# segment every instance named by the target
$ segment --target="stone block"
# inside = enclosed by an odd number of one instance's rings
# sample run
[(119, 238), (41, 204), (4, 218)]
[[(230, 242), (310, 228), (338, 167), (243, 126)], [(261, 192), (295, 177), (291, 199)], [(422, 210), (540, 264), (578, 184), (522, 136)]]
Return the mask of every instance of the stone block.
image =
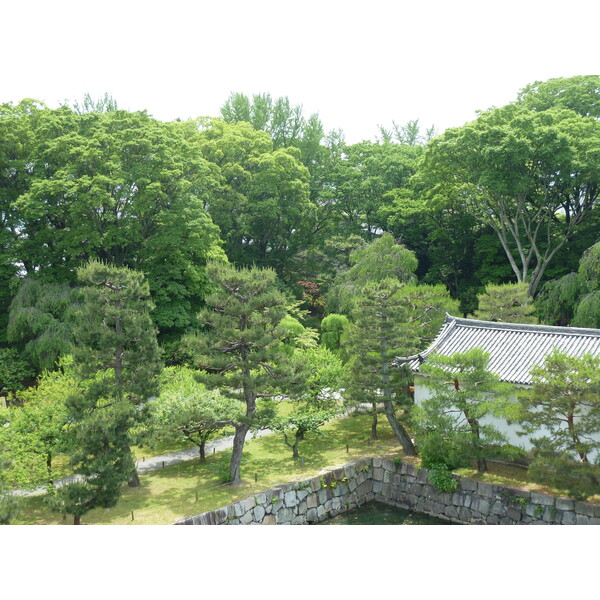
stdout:
[(350, 464), (344, 466), (343, 471), (344, 469), (344, 476), (350, 479), (356, 476), (356, 469), (354, 465), (355, 464), (350, 463)]
[(501, 522), (500, 521), (497, 515), (496, 515), (493, 514), (488, 517), (487, 522), (490, 525), (497, 525)]
[(326, 517), (326, 513), (325, 509), (323, 505), (319, 505), (316, 510), (317, 510), (317, 518), (319, 521)]
[(220, 525), (224, 523), (227, 519), (227, 512), (225, 508), (220, 508), (213, 511), (215, 516), (215, 524)]
[(478, 483), (475, 481), (468, 478), (460, 477), (459, 480), (459, 486), (461, 490), (468, 491), (476, 491)]
[(245, 514), (240, 517), (240, 523), (244, 525), (250, 524), (253, 520), (254, 519), (253, 510), (246, 512)]
[(242, 512), (245, 513), (251, 510), (256, 506), (256, 502), (254, 497), (253, 497), (246, 499), (239, 502), (239, 505)]
[(590, 520), (590, 525), (600, 525), (600, 518), (598, 517), (591, 517)]
[(265, 516), (266, 512), (263, 506), (259, 505), (254, 508), (253, 513), (254, 519), (255, 521), (260, 523), (263, 519)]
[(438, 491), (431, 484), (427, 483), (425, 484), (424, 484), (422, 488), (422, 492), (423, 496), (431, 498), (438, 499)]
[(318, 504), (324, 504), (327, 500), (329, 496), (329, 489), (321, 489), (317, 494)]
[(276, 519), (274, 515), (266, 515), (263, 520), (262, 523), (262, 525), (276, 525)]
[(459, 510), (459, 520), (464, 523), (468, 523), (470, 522), (472, 518), (472, 514), (469, 508), (463, 507)]
[(315, 508), (309, 508), (306, 514), (306, 521), (309, 523), (313, 523), (318, 521), (317, 509)]
[(589, 525), (590, 523), (590, 517), (586, 515), (578, 514), (577, 513), (576, 520), (576, 524), (579, 525)]
[(495, 515), (504, 515), (506, 511), (504, 504), (501, 501), (497, 500), (492, 504), (490, 511), (490, 514)]
[(584, 515), (590, 517), (594, 516), (594, 505), (588, 503), (582, 502), (575, 502), (574, 510), (577, 514)]
[(383, 458), (381, 466), (385, 471), (394, 472), (396, 471), (396, 466), (393, 461), (394, 460), (388, 459), (384, 459)]
[(417, 474), (416, 482), (424, 484), (428, 482), (428, 469), (420, 469)]
[(554, 506), (555, 498), (549, 495), (533, 492), (531, 494), (531, 499), (532, 503), (543, 506)]
[(298, 514), (304, 515), (307, 511), (307, 502), (304, 500), (297, 505), (296, 512)]
[(374, 468), (380, 468), (382, 467), (383, 459), (380, 457), (374, 457), (373, 459), (373, 463), (372, 463)]
[(293, 511), (289, 508), (282, 508), (276, 515), (276, 521), (278, 525), (286, 524), (290, 524), (295, 515)]
[(350, 492), (354, 492), (357, 488), (358, 486), (357, 482), (356, 477), (354, 477), (348, 481), (348, 487)]
[(438, 492), (437, 497), (438, 501), (446, 505), (450, 505), (451, 504), (452, 494), (447, 492)]
[(307, 509), (316, 508), (318, 503), (317, 500), (317, 494), (314, 493), (309, 495), (306, 499)]
[(478, 497), (473, 499), (471, 506), (472, 510), (480, 513), (483, 515), (488, 515), (490, 511), (490, 501), (482, 497)]
[(297, 494), (297, 492), (292, 490), (293, 491), (289, 491), (284, 494), (284, 502), (285, 506), (289, 508), (297, 505), (298, 501)]
[(560, 510), (573, 510), (575, 502), (572, 499), (563, 497), (560, 497), (556, 498), (556, 508)]
[(448, 518), (453, 519), (457, 519), (459, 514), (457, 507), (450, 505), (452, 506), (446, 506), (445, 510), (443, 512)]
[(400, 473), (411, 476), (416, 476), (417, 472), (417, 470), (415, 466), (409, 463), (401, 463)]
[(315, 492), (321, 489), (321, 482), (319, 477), (315, 477), (310, 480), (310, 482), (312, 491)]
[(373, 493), (377, 494), (381, 494), (383, 487), (383, 483), (380, 481), (374, 481), (373, 486)]
[(375, 467), (373, 470), (372, 479), (375, 481), (379, 481), (379, 482), (383, 481), (383, 469), (379, 467)]
[(388, 483), (384, 483), (382, 487), (381, 494), (382, 494), (384, 498), (389, 498), (391, 495), (391, 485)]
[(594, 517), (600, 518), (600, 505), (594, 505)]
[(522, 517), (522, 513), (520, 509), (512, 506), (507, 509), (506, 513), (506, 517), (512, 521), (515, 522), (520, 522), (520, 521)]
[(569, 511), (565, 511), (563, 514), (561, 522), (564, 525), (575, 525), (577, 522), (576, 516), (574, 512)]
[(296, 495), (298, 502), (299, 502), (303, 500), (308, 496), (310, 492), (305, 489), (300, 489), (296, 491)]
[(492, 498), (494, 494), (493, 485), (489, 483), (485, 482), (478, 482), (477, 487), (477, 491), (479, 495), (488, 498)]
[(421, 496), (422, 490), (422, 485), (417, 483), (413, 483), (410, 487), (408, 491), (411, 495), (417, 496)]
[(306, 524), (306, 518), (304, 514), (300, 515), (298, 515), (294, 517), (291, 523), (293, 525), (302, 525)]
[(276, 514), (284, 507), (284, 503), (282, 501), (278, 501), (278, 502), (272, 504), (272, 514)]

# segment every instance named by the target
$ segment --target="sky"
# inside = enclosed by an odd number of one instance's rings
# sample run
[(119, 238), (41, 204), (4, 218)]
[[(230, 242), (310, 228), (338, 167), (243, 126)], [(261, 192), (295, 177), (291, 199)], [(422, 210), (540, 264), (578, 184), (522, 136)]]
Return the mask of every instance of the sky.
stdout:
[(536, 80), (600, 73), (597, 31), (600, 3), (583, 0), (557, 1), (549, 0), (460, 0), (380, 1), (327, 0), (295, 2), (279, 0), (162, 1), (112, 0), (96, 3), (68, 0), (31, 0), (2, 6), (0, 45), (1, 56), (0, 103), (32, 97), (56, 108), (61, 102), (81, 100), (86, 92), (96, 99), (108, 92), (122, 109), (145, 110), (161, 120), (217, 115), (231, 92), (269, 93), (274, 97), (287, 96), (293, 104), (302, 104), (306, 116), (317, 111), (326, 130), (342, 129), (349, 144), (379, 136), (378, 126), (418, 119), (423, 127), (435, 126), (438, 133), (476, 118), (476, 111), (512, 102), (521, 88)]

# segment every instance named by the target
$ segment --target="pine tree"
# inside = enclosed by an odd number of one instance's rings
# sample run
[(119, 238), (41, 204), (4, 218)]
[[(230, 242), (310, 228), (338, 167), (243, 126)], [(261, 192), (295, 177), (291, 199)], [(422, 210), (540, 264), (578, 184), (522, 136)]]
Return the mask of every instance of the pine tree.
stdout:
[(247, 433), (253, 428), (265, 427), (273, 415), (268, 409), (262, 410), (257, 404), (257, 400), (271, 397), (279, 393), (292, 394), (303, 386), (303, 369), (285, 350), (283, 341), (288, 335), (288, 329), (279, 325), (286, 314), (286, 297), (276, 287), (276, 274), (272, 269), (250, 268), (237, 269), (227, 263), (215, 261), (207, 264), (207, 275), (217, 290), (206, 298), (207, 308), (198, 316), (206, 331), (187, 338), (186, 343), (196, 360), (197, 367), (206, 373), (199, 375), (199, 380), (210, 388), (218, 388), (223, 395), (240, 401), (245, 409), (243, 418), (234, 424), (235, 432), (229, 474), (230, 484), (237, 485), (242, 483), (240, 468), (243, 449)]
[(386, 416), (405, 453), (413, 457), (417, 454), (410, 437), (396, 416), (396, 407), (408, 408), (412, 403), (409, 393), (410, 376), (406, 366), (393, 366), (396, 357), (412, 354), (415, 350), (416, 338), (411, 328), (407, 327), (408, 311), (405, 299), (402, 294), (402, 285), (398, 280), (389, 278), (379, 283), (369, 283), (363, 287), (352, 314), (354, 322), (348, 333), (345, 348), (350, 357), (344, 396), (353, 403), (370, 402), (374, 407), (379, 403), (383, 403)]
[(149, 296), (149, 288), (142, 273), (93, 261), (78, 270), (78, 278), (84, 285), (80, 293), (80, 303), (76, 311), (73, 333), (73, 358), (76, 377), (83, 384), (80, 392), (68, 399), (69, 416), (74, 423), (75, 447), (71, 459), (75, 472), (83, 477), (83, 481), (61, 487), (52, 501), (55, 509), (75, 515), (75, 523), (79, 522), (80, 516), (95, 506), (110, 507), (118, 501), (122, 484), (129, 480), (132, 485), (139, 484), (130, 447), (134, 440), (134, 431), (146, 418), (145, 402), (156, 393), (159, 375), (162, 368), (155, 328), (151, 321), (150, 312), (153, 306)]

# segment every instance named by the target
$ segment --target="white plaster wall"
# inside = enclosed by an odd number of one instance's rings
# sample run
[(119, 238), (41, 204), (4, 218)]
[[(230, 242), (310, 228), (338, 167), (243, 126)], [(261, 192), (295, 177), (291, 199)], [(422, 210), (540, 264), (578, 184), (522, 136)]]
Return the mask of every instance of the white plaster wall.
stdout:
[[(480, 423), (493, 426), (506, 436), (509, 444), (520, 447), (527, 451), (531, 450), (533, 446), (526, 435), (521, 436), (517, 434), (523, 429), (518, 423), (510, 424), (504, 419), (492, 416), (487, 416), (480, 419)], [(426, 378), (422, 376), (415, 376), (414, 393), (415, 404), (421, 406), (423, 402), (433, 394), (426, 384)], [(540, 437), (549, 433), (545, 428), (540, 428), (535, 435), (530, 437)], [(589, 454), (590, 460), (593, 461), (600, 452)], [(596, 435), (592, 436), (594, 440), (600, 441), (600, 431)], [(516, 396), (512, 399), (516, 401)]]

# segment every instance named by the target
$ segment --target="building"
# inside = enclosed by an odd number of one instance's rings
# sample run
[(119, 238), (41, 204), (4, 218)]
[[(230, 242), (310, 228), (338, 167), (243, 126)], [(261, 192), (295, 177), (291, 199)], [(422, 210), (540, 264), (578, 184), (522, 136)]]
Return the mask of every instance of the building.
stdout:
[[(446, 314), (446, 320), (437, 337), (428, 348), (419, 354), (398, 359), (399, 364), (408, 364), (415, 374), (414, 396), (416, 404), (420, 405), (430, 394), (425, 377), (419, 374), (420, 365), (434, 352), (447, 356), (479, 347), (490, 355), (489, 370), (498, 375), (501, 380), (513, 384), (517, 387), (528, 387), (531, 383), (531, 369), (535, 366), (542, 366), (546, 357), (556, 349), (573, 357), (580, 357), (586, 354), (590, 354), (595, 357), (600, 357), (600, 329), (589, 329), (581, 328), (493, 322), (459, 318)], [(519, 424), (508, 424), (505, 420), (493, 417), (487, 417), (481, 422), (491, 424), (507, 435), (509, 443), (529, 449), (531, 445), (526, 438), (517, 434), (520, 429)]]

